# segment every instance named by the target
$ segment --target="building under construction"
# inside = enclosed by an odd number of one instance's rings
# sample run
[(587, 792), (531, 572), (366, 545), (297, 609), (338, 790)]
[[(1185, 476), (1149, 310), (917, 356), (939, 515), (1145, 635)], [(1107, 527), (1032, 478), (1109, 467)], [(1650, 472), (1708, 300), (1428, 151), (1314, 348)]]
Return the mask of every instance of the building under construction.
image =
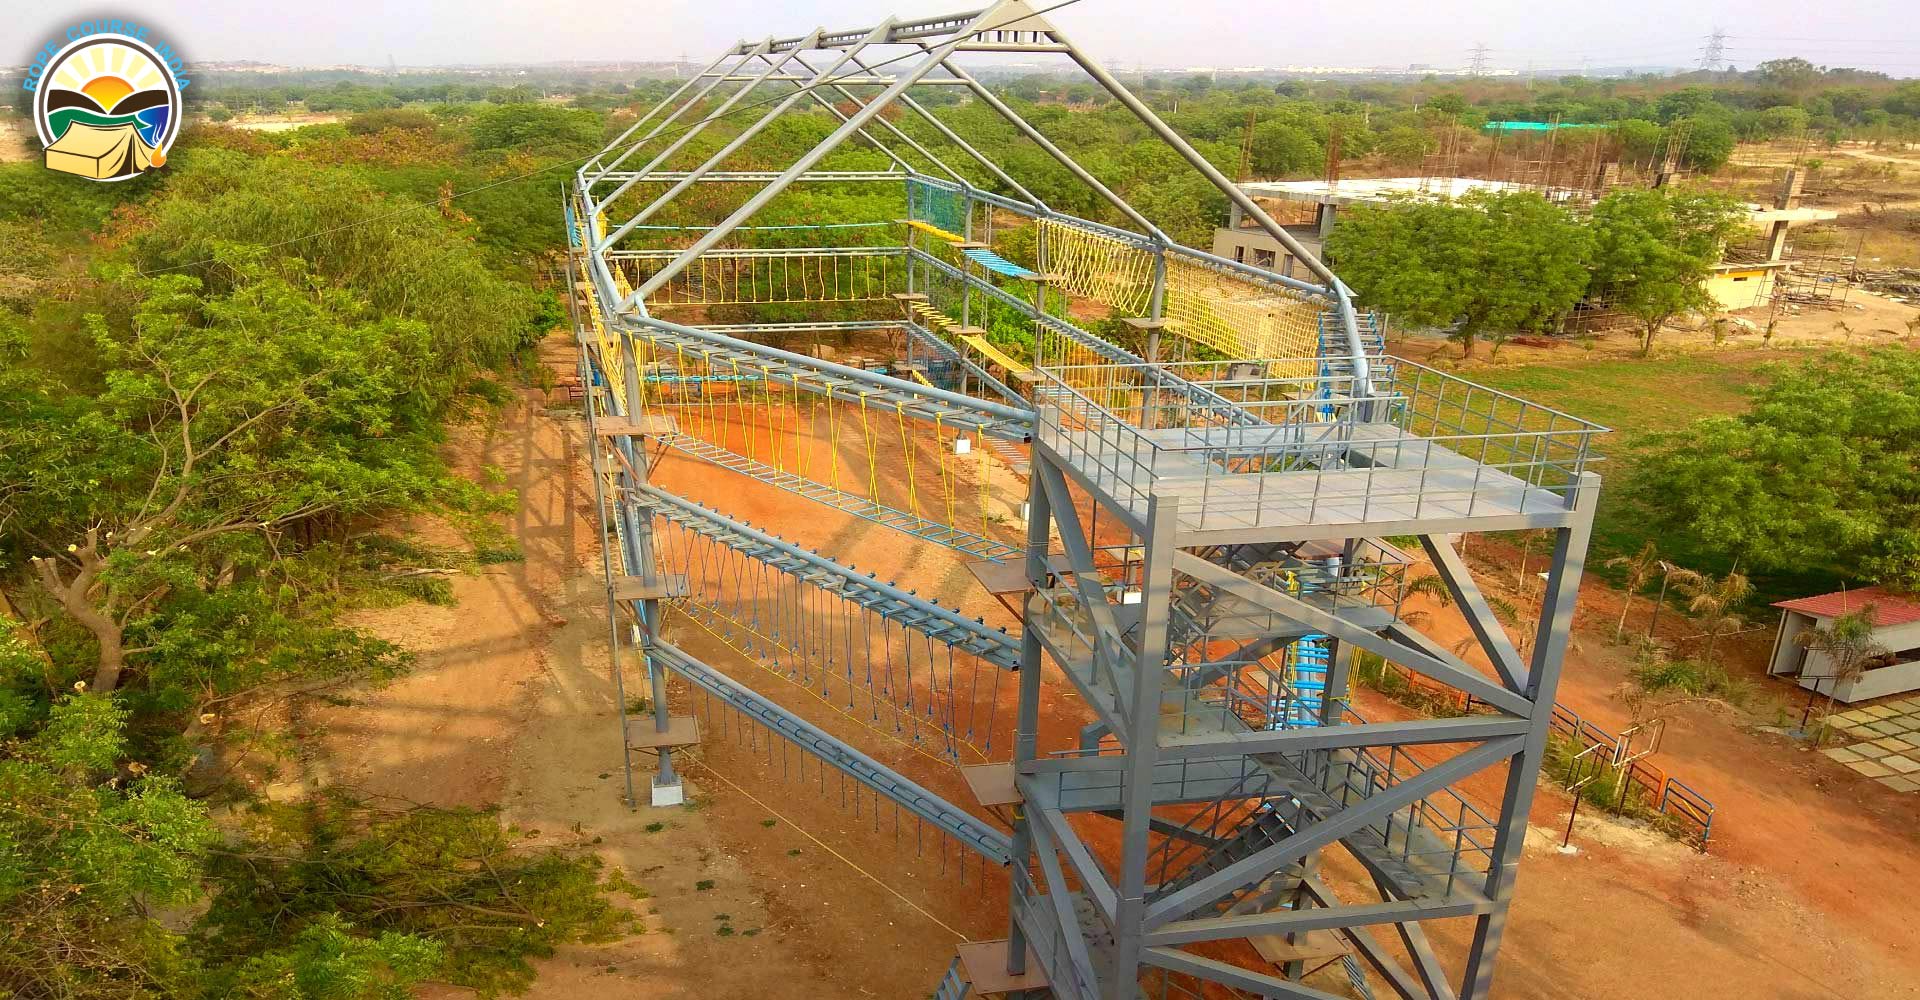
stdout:
[[(957, 876), (989, 883), (1008, 901), (1003, 936), (966, 945), (926, 986), (936, 996), (1485, 998), (1492, 987), (1595, 507), (1592, 424), (1391, 356), (1336, 275), (1027, 2), (1000, 2), (984, 10), (739, 42), (581, 167), (566, 198), (589, 429), (603, 528), (614, 677), (626, 693), (645, 684), (647, 712), (621, 721), (630, 760), (655, 761), (646, 796), (657, 807), (681, 802), (680, 762), (730, 722), (840, 795), (953, 847)], [(978, 81), (968, 68), (993, 52), (1076, 65), (1300, 263), (1292, 276), (1179, 245)], [(910, 550), (960, 552), (987, 594), (1017, 611), (1021, 629), (1005, 631), (745, 520), (726, 496), (676, 496), (653, 475), (667, 453), (785, 492), (797, 519), (829, 508)], [(1533, 529), (1554, 539), (1538, 616), (1514, 643), (1454, 545), (1460, 534)], [(1102, 199), (1112, 225), (1055, 212), (1005, 165), (1004, 143), (962, 133), (916, 98), (952, 87)], [(1361, 718), (1351, 701), (1353, 663), (1386, 661), (1470, 696), (1475, 713), (1455, 718)], [(1402, 610), (1412, 543), (1425, 553), (1492, 670), (1429, 638)], [(762, 213), (805, 189), (887, 191), (888, 217), (763, 223)], [(824, 138), (771, 171), (729, 165), (791, 116), (825, 117)], [(913, 753), (883, 756), (805, 719), (776, 675)], [(762, 670), (731, 675), (673, 641), (680, 621), (720, 627)], [(895, 345), (890, 356), (843, 364), (806, 345), (832, 335)], [(941, 794), (914, 767), (962, 769), (968, 795)]]

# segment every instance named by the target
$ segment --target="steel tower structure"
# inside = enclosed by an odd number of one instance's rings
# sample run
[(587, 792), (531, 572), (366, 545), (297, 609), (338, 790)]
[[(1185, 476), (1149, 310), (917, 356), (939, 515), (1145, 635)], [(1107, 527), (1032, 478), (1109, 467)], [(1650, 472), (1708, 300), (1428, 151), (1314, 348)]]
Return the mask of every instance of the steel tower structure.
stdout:
[[(1153, 996), (1337, 997), (1304, 981), (1313, 965), (1339, 960), (1355, 994), (1433, 1000), (1488, 997), (1577, 593), (1599, 481), (1588, 467), (1597, 426), (1384, 354), (1374, 318), (1355, 310), (1345, 285), (1150, 109), (1024, 1), (958, 14), (737, 43), (579, 169), (565, 206), (578, 274), (574, 303), (602, 516), (615, 679), (635, 662), (651, 684), (651, 715), (622, 722), (626, 747), (658, 754), (652, 802), (680, 801), (673, 753), (701, 739), (693, 720), (668, 715), (669, 672), (1006, 871), (1011, 902), (1006, 940), (966, 949), (938, 993), (1022, 993), (1084, 999)], [(724, 602), (684, 539), (750, 563), (804, 599), (829, 598), (996, 673), (1018, 677), (1015, 719), (980, 802), (954, 803), (665, 639), (664, 610)], [(956, 57), (985, 52), (1064, 56), (1308, 269), (1299, 279), (1180, 246), (969, 73)], [(901, 505), (780, 458), (699, 414), (720, 391), (891, 414), (944, 448), (963, 436), (1030, 461), (1024, 543)], [(1009, 569), (980, 575), (1022, 612), (1023, 634), (1010, 635), (651, 483), (652, 449), (673, 449), (928, 544)], [(822, 246), (750, 246), (751, 219), (796, 184), (904, 187), (899, 244), (833, 243), (834, 223), (811, 227)], [(926, 87), (955, 87), (1136, 228), (1100, 224), (1053, 210), (985, 148), (913, 98)], [(1553, 553), (1532, 637), (1516, 648), (1453, 543), (1460, 533), (1548, 531)], [(1462, 718), (1365, 721), (1349, 704), (1356, 650), (1469, 694), (1480, 710)], [(1493, 672), (1436, 643), (1402, 615), (1409, 538), (1417, 539)], [(793, 330), (904, 330), (910, 365), (897, 377), (764, 344)], [(727, 161), (783, 117), (820, 107), (833, 121), (827, 136), (779, 170), (727, 169)], [(840, 317), (800, 323), (677, 323), (658, 316), (674, 306), (829, 303)], [(1048, 676), (1073, 690), (1093, 721), (1058, 747), (1040, 746), (1040, 692)], [(687, 191), (713, 184), (752, 192), (698, 228), (657, 223)], [(1090, 333), (1065, 305), (1075, 298), (1112, 306), (1147, 345), (1138, 353)], [(1011, 216), (1034, 228), (1031, 267), (995, 252), (994, 224)], [(1010, 357), (985, 336), (1010, 316), (1033, 333), (1033, 363)], [(804, 629), (805, 607), (769, 590), (751, 612), (784, 615), (762, 632)], [(1438, 920), (1470, 924), (1453, 956), (1427, 930)], [(836, 154), (855, 147), (873, 162), (848, 168)], [(1010, 807), (1006, 828), (981, 817), (991, 807)], [(1217, 361), (1171, 360), (1197, 345)]]

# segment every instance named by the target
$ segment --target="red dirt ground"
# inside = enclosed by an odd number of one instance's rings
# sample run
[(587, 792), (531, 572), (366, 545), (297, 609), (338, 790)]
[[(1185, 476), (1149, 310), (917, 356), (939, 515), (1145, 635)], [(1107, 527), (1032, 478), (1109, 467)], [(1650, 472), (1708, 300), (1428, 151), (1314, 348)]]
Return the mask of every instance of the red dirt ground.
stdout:
[[(457, 608), (412, 606), (367, 614), (364, 625), (419, 652), (417, 671), (344, 707), (314, 707), (307, 714), (328, 732), (307, 780), (332, 780), (439, 804), (495, 804), (534, 841), (593, 849), (645, 887), (646, 933), (608, 945), (574, 948), (543, 964), (534, 997), (923, 997), (941, 975), (958, 939), (1004, 936), (1004, 889), (996, 872), (983, 883), (972, 861), (960, 885), (955, 851), (893, 827), (893, 813), (849, 792), (843, 808), (836, 778), (768, 747), (752, 730), (709, 710), (702, 747), (680, 756), (693, 808), (629, 810), (620, 800), (620, 754), (607, 656), (595, 521), (578, 418), (550, 413), (532, 395), (493, 426), (468, 429), (450, 449), (458, 466), (477, 476), (483, 464), (504, 469), (523, 506), (510, 525), (528, 558), (455, 581)], [(1718, 803), (1713, 852), (1702, 856), (1657, 834), (1585, 815), (1573, 838), (1579, 854), (1556, 852), (1568, 799), (1543, 787), (1530, 819), (1540, 832), (1521, 874), (1494, 993), (1499, 997), (1884, 998), (1920, 996), (1920, 954), (1907, 887), (1920, 872), (1913, 853), (1920, 796), (1899, 796), (1777, 738), (1750, 732), (1730, 710), (1697, 704), (1676, 709), (1660, 763)], [(997, 625), (1014, 622), (966, 573), (963, 556), (803, 502), (733, 473), (669, 456), (655, 474), (661, 484), (858, 566), (875, 570)], [(750, 664), (710, 633), (683, 620), (668, 622), (670, 639), (959, 802), (967, 798), (954, 772)], [(1561, 700), (1610, 727), (1626, 716), (1612, 696), (1628, 664), (1606, 640), (1619, 609), (1612, 591), (1588, 582)], [(1057, 676), (1050, 676), (1043, 707), (1043, 748), (1065, 746), (1085, 716)], [(1438, 610), (1431, 630), (1444, 646), (1464, 632)], [(550, 364), (568, 365), (569, 346), (559, 337), (547, 345)], [(1443, 947), (1469, 930), (1458, 922), (1435, 933)], [(1361, 710), (1384, 718), (1398, 707), (1370, 698)], [(676, 713), (707, 707), (676, 688)], [(1097, 819), (1083, 827), (1096, 846), (1111, 842)], [(1468, 788), (1490, 802), (1495, 778), (1484, 776)], [(650, 764), (640, 762), (641, 801)]]

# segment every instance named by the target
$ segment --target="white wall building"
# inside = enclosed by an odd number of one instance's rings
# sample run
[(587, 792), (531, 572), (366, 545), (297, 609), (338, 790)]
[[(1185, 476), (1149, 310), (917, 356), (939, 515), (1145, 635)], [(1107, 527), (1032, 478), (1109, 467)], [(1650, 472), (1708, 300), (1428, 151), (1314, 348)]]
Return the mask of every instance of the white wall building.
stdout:
[[(1901, 596), (1876, 586), (1775, 603), (1784, 611), (1768, 671), (1772, 675), (1794, 677), (1802, 687), (1847, 703), (1884, 697), (1920, 689), (1920, 598)], [(1823, 651), (1803, 647), (1797, 639), (1808, 628), (1827, 627), (1837, 618), (1869, 607), (1873, 608), (1874, 640), (1888, 654), (1876, 658), (1860, 676), (1851, 680), (1836, 679), (1833, 659)]]

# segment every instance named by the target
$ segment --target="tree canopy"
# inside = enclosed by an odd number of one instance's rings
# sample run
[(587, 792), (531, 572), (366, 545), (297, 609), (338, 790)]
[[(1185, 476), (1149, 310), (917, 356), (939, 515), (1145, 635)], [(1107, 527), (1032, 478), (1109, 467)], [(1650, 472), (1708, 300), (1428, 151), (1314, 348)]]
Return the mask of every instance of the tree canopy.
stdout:
[(1453, 202), (1419, 199), (1385, 205), (1353, 207), (1329, 236), (1326, 249), (1330, 260), (1366, 306), (1391, 312), (1402, 323), (1452, 328), (1466, 355), (1472, 356), (1477, 339), (1489, 332), (1552, 330), (1570, 311), (1586, 288), (1590, 237), (1571, 213), (1532, 192), (1474, 193)]
[(1650, 353), (1658, 328), (1679, 314), (1708, 308), (1714, 303), (1704, 284), (1721, 257), (1726, 243), (1741, 224), (1741, 208), (1729, 198), (1715, 194), (1654, 189), (1615, 191), (1594, 205), (1590, 227), (1593, 235), (1592, 287), (1610, 306), (1639, 320), (1642, 330), (1642, 354)]
[(1778, 368), (1746, 414), (1705, 418), (1685, 429), (1649, 438), (1628, 487), (1631, 498), (1655, 530), (1670, 531), (1729, 554), (1758, 571), (1816, 567), (1905, 589), (1920, 589), (1920, 354), (1890, 347), (1864, 355), (1843, 354)]

